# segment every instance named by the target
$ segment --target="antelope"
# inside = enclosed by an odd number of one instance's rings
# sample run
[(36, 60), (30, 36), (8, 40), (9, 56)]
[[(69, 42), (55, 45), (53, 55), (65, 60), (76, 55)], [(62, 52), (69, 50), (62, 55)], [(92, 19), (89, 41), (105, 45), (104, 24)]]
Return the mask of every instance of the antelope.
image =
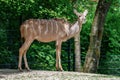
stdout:
[(62, 42), (67, 40), (73, 37), (81, 31), (82, 25), (83, 24), (86, 22), (86, 16), (88, 12), (86, 9), (83, 13), (78, 13), (77, 10), (74, 10), (74, 13), (77, 15), (78, 19), (74, 24), (70, 25), (71, 24), (63, 19), (52, 19), (48, 20), (44, 19), (31, 19), (27, 20), (20, 26), (21, 38), (24, 38), (24, 42), (22, 46), (20, 47), (19, 52), (19, 59), (18, 68), (21, 72), (22, 70), (22, 66), (21, 68), (22, 61), (22, 57), (23, 57), (25, 64), (25, 68), (29, 71), (30, 69), (28, 65), (27, 59), (26, 57), (26, 53), (31, 44), (34, 40), (37, 40), (41, 42), (47, 42), (56, 41), (56, 70), (64, 71), (63, 70), (61, 63), (61, 46)]

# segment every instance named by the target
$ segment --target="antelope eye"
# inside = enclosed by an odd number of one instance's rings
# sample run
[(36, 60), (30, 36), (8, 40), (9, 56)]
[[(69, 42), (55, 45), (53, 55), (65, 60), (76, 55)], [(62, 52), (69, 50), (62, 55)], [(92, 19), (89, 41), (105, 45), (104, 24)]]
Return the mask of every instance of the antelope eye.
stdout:
[(80, 17), (81, 17), (81, 15), (77, 16)]

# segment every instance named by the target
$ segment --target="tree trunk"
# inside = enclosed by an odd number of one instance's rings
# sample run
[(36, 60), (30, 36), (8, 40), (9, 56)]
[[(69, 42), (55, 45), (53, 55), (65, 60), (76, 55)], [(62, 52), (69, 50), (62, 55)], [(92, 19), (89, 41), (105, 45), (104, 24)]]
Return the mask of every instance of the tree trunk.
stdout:
[(109, 9), (111, 2), (111, 0), (110, 1), (106, 0), (99, 0), (95, 14), (94, 19), (92, 25), (90, 37), (90, 42), (86, 57), (83, 69), (83, 72), (88, 72), (93, 73), (97, 72), (98, 64), (99, 66), (100, 52), (101, 43), (103, 32), (103, 28), (105, 20), (106, 15)]
[(75, 40), (75, 71), (80, 72), (81, 66), (80, 51), (80, 34), (77, 34), (75, 37), (74, 42)]

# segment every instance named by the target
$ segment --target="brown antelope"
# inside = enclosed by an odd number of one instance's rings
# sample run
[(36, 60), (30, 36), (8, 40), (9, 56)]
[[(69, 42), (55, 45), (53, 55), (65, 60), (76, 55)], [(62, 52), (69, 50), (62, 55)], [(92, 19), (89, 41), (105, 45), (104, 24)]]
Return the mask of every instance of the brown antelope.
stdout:
[(71, 25), (66, 21), (62, 19), (53, 19), (49, 20), (41, 19), (31, 19), (27, 20), (22, 24), (20, 28), (21, 36), (25, 40), (24, 43), (19, 50), (19, 61), (18, 68), (21, 72), (22, 70), (21, 64), (22, 62), (22, 57), (24, 58), (25, 66), (26, 69), (29, 70), (30, 70), (30, 69), (27, 62), (26, 53), (31, 44), (34, 40), (37, 40), (43, 42), (47, 42), (56, 41), (56, 68), (57, 70), (61, 70), (62, 71), (63, 69), (61, 63), (61, 46), (62, 42), (73, 37), (81, 31), (82, 25), (84, 23), (85, 23), (87, 13), (89, 12), (86, 10), (82, 13), (78, 13), (75, 9), (74, 12), (78, 17), (78, 20), (74, 23), (76, 24)]

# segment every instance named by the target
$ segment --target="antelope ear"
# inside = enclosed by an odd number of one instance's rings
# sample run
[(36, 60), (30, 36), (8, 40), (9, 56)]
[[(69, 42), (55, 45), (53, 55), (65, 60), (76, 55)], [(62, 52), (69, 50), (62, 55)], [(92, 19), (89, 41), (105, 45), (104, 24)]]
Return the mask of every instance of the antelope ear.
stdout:
[(78, 13), (76, 9), (75, 8), (73, 11), (77, 16), (80, 16), (82, 14)]
[(84, 17), (85, 16), (88, 14), (88, 10), (85, 10), (83, 13)]

